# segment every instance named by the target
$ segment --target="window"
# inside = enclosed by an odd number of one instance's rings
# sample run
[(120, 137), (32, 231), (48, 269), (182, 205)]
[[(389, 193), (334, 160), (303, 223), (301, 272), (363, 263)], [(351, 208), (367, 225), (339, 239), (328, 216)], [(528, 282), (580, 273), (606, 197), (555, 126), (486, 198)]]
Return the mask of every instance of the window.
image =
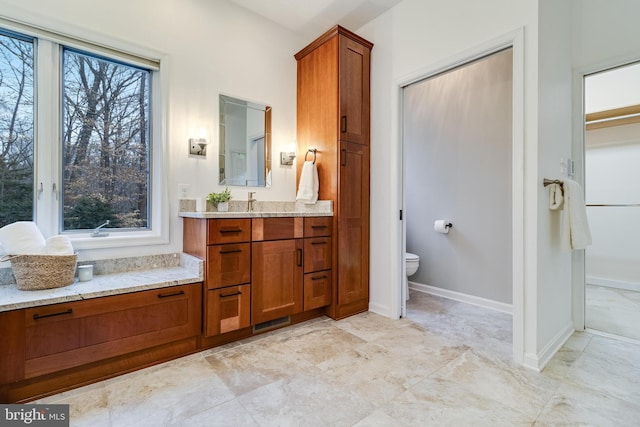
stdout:
[[(131, 54), (141, 49), (127, 45), (122, 51), (0, 18), (0, 158), (0, 227), (19, 220), (34, 220), (46, 236), (67, 232), (78, 249), (164, 243), (168, 235), (167, 206), (158, 199), (162, 189), (161, 180), (152, 178), (162, 176), (161, 76), (159, 56), (154, 53)], [(92, 238), (91, 231), (108, 220), (110, 233), (107, 239)]]
[(63, 161), (64, 176), (62, 189), (63, 207), (63, 230), (93, 229), (108, 220), (111, 227), (132, 229), (147, 228), (149, 211), (149, 92), (150, 71), (64, 48), (62, 85)]
[(0, 227), (18, 220), (32, 220), (34, 213), (34, 51), (34, 43), (32, 39), (5, 32), (0, 32)]

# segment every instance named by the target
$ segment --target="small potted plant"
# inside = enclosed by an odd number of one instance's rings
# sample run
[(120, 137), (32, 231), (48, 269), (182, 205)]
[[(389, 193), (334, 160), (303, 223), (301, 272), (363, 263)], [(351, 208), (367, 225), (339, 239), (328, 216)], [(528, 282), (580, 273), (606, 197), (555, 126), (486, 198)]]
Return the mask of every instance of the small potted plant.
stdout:
[(217, 193), (209, 193), (207, 197), (207, 201), (211, 202), (215, 206), (219, 212), (224, 212), (228, 211), (229, 204), (228, 203), (231, 198), (232, 198), (231, 193), (228, 187), (224, 191)]

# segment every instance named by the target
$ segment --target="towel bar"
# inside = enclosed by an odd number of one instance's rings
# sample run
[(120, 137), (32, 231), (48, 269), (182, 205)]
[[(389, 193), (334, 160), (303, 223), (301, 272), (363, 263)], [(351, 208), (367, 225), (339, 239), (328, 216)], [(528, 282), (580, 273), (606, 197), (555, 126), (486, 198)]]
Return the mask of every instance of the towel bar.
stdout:
[(308, 149), (305, 155), (305, 161), (307, 161), (307, 156), (311, 151), (313, 154), (313, 162), (315, 165), (316, 161), (316, 154), (318, 150), (315, 148), (312, 148)]
[(544, 178), (543, 183), (544, 186), (546, 187), (552, 184), (560, 184), (561, 186), (563, 185), (563, 181), (556, 179), (552, 179)]

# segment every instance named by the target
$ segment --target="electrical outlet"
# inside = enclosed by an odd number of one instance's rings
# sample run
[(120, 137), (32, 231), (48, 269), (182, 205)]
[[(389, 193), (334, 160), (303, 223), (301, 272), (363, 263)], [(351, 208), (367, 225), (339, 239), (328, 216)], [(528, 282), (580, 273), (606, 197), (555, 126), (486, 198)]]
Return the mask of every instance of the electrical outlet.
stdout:
[(178, 191), (179, 197), (180, 199), (184, 199), (188, 198), (190, 186), (189, 184), (178, 184)]

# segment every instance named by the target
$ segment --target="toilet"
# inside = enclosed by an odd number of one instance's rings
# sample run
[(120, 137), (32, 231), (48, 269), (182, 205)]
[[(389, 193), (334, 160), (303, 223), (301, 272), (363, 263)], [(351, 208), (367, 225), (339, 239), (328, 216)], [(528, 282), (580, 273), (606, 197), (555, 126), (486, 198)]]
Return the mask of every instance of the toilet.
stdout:
[(419, 267), (419, 263), (420, 259), (418, 255), (412, 253), (406, 252), (405, 255), (406, 269), (406, 273), (407, 277), (411, 276), (416, 273)]

